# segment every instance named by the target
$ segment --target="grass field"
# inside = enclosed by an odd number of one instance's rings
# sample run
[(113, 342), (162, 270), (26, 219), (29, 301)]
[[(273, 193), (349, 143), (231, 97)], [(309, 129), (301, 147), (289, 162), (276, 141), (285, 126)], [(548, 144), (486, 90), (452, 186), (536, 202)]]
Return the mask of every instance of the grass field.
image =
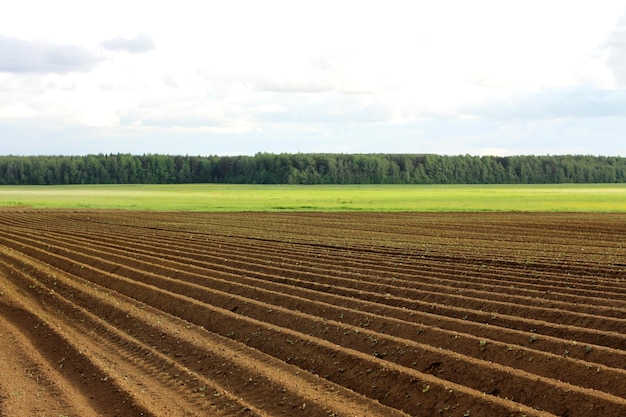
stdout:
[(190, 185), (95, 185), (49, 186), (0, 186), (0, 207), (68, 208), (192, 211), (432, 211), (525, 211), (626, 212), (626, 184), (560, 185), (323, 185), (315, 186), (194, 184)]

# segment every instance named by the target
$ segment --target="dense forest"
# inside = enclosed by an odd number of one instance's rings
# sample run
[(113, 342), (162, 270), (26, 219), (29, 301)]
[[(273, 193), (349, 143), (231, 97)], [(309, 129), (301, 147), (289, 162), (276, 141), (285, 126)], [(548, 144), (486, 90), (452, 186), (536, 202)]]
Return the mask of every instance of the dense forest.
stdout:
[(259, 153), (253, 156), (179, 156), (152, 154), (143, 155), (119, 154), (104, 154), (81, 156), (0, 156), (0, 185), (104, 184), (230, 183), (267, 184), (489, 184), (588, 183), (626, 183), (626, 158), (582, 155), (493, 157), (489, 156), (446, 156), (427, 154), (281, 154)]

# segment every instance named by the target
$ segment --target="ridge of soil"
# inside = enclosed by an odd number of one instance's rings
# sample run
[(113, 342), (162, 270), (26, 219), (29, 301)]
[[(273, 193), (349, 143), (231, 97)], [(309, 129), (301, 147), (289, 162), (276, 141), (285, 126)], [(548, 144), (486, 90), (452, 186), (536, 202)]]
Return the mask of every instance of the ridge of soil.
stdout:
[(626, 416), (626, 214), (544, 213), (188, 213), (9, 209), (0, 211), (0, 411), (0, 416), (42, 415), (111, 416), (422, 416)]

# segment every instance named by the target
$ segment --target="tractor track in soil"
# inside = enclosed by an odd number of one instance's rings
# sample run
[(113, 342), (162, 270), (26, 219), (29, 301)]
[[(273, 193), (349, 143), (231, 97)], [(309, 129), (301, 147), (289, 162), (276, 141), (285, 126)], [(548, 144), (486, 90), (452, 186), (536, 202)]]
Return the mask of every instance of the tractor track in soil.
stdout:
[[(626, 216), (617, 214), (535, 214), (513, 213), (476, 214), (284, 213), (135, 213), (118, 211), (0, 210), (0, 324), (22, 347), (0, 346), (0, 353), (17, 358), (10, 371), (19, 377), (24, 390), (37, 386), (43, 406), (77, 415), (416, 415), (497, 415), (618, 416), (626, 413)], [(27, 403), (0, 383), (0, 415), (12, 415)]]

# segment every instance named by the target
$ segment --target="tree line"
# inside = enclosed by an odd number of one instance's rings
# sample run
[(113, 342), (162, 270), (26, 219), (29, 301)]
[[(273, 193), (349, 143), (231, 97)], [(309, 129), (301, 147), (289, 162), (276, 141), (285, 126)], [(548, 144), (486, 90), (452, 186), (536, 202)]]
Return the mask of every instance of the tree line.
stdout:
[(530, 184), (553, 183), (626, 183), (626, 158), (584, 155), (536, 156), (473, 156), (469, 155), (449, 156), (426, 154), (282, 154), (258, 153), (253, 156), (206, 156), (106, 154), (79, 156), (0, 156), (0, 185), (116, 184), (236, 183), (253, 184)]

